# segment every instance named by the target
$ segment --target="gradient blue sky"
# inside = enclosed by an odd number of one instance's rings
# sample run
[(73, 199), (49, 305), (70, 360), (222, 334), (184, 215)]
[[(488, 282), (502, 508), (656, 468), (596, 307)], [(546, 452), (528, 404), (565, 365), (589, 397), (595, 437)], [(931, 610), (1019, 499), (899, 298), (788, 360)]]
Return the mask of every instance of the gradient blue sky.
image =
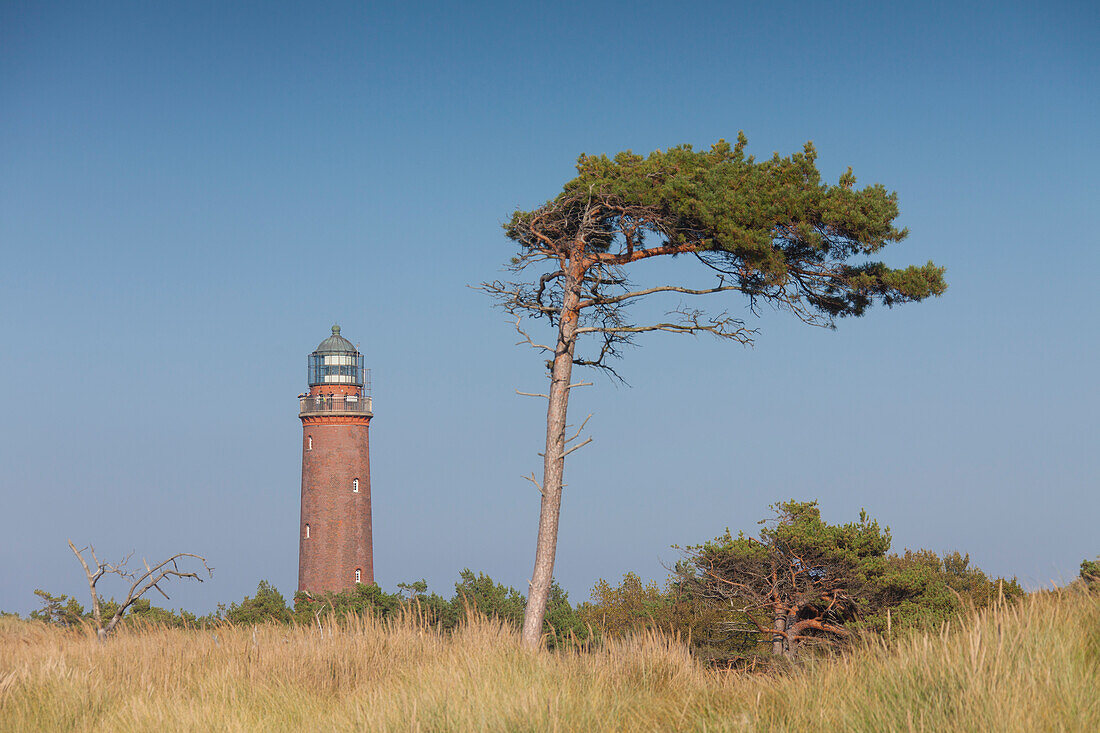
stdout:
[(30, 611), (36, 586), (84, 597), (86, 589), (66, 538), (116, 556), (133, 549), (151, 559), (182, 550), (204, 553), (216, 568), (212, 581), (173, 589), (171, 606), (203, 611), (251, 593), (263, 577), (290, 595), (296, 583), (301, 433), (295, 396), (305, 387), (306, 356), (338, 321), (373, 371), (372, 475), (377, 578), (384, 588), (422, 577), (445, 595), (464, 566), (524, 589), (533, 559), (538, 494), (520, 476), (538, 468), (545, 407), (513, 390), (542, 391), (541, 357), (519, 347), (504, 316), (468, 285), (496, 277), (512, 251), (499, 226), (516, 207), (531, 208), (557, 193), (579, 154), (710, 144), (745, 130), (752, 154), (791, 153), (812, 138), (829, 181), (851, 164), (860, 180), (897, 189), (910, 238), (885, 254), (889, 262), (946, 264), (950, 291), (936, 301), (872, 313), (828, 333), (764, 311), (755, 349), (668, 335), (645, 339), (620, 365), (629, 389), (600, 378), (574, 399), (573, 416), (591, 413), (593, 444), (569, 459), (556, 575), (574, 600), (585, 600), (595, 579), (631, 572), (662, 580), (675, 550), (731, 529), (753, 530), (771, 502), (790, 497), (819, 499), (827, 520), (849, 521), (863, 508), (892, 528), (896, 547), (968, 551), (979, 566), (1036, 585), (1072, 578), (1081, 559), (1100, 553), (1097, 306), (1100, 16), (1097, 3), (605, 3), (501, 4), (50, 3), (0, 3), (0, 380), (7, 394), (0, 432), (0, 609)]

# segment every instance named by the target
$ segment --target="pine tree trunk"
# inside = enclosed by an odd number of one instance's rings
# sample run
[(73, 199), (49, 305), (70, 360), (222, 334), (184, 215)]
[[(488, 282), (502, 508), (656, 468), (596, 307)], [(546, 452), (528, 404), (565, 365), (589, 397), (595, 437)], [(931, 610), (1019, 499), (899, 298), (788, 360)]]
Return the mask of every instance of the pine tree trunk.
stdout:
[(797, 654), (800, 643), (794, 630), (797, 622), (797, 609), (790, 609), (785, 622), (785, 628), (789, 634), (785, 639), (785, 654), (789, 659), (793, 659)]
[(564, 296), (554, 357), (551, 368), (541, 505), (535, 564), (530, 584), (521, 639), (528, 648), (537, 648), (540, 643), (543, 622), (553, 578), (564, 468), (565, 435), (571, 375), (579, 314), (580, 289), (583, 279), (583, 270), (572, 264), (565, 274)]
[(777, 607), (774, 612), (774, 628), (778, 633), (774, 635), (772, 645), (772, 654), (778, 656), (784, 654), (786, 649), (785, 637), (783, 635), (787, 627), (787, 618), (786, 611)]

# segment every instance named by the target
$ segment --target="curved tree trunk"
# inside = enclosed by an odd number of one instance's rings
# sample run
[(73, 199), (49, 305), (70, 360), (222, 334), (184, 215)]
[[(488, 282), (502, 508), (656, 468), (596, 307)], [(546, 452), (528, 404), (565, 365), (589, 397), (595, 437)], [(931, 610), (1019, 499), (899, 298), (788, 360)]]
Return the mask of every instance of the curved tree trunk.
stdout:
[(583, 270), (580, 265), (571, 263), (565, 275), (564, 297), (550, 379), (541, 504), (535, 563), (529, 589), (522, 634), (523, 644), (530, 648), (537, 648), (540, 642), (543, 622), (552, 581), (555, 560), (564, 466), (565, 435), (570, 385), (579, 315), (580, 287), (583, 280)]

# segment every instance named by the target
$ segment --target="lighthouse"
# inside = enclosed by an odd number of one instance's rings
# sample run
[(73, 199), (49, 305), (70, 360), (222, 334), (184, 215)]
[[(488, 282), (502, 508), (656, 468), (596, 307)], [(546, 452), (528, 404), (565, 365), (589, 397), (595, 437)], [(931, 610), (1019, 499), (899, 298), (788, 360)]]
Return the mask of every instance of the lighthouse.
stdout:
[(368, 373), (364, 368), (364, 357), (351, 342), (341, 336), (339, 325), (333, 325), (331, 332), (308, 357), (308, 392), (301, 395), (299, 415), (303, 428), (298, 590), (314, 593), (345, 590), (359, 583), (374, 583), (373, 562), (371, 496), (368, 429), (373, 414)]

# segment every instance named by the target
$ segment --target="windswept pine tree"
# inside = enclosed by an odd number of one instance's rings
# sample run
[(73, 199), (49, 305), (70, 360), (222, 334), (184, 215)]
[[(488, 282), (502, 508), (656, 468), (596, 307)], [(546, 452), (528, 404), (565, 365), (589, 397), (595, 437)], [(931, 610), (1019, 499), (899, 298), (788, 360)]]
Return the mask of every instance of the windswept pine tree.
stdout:
[[(546, 355), (550, 380), (542, 481), (533, 478), (542, 495), (536, 555), (524, 625), (525, 644), (538, 645), (553, 573), (565, 456), (588, 441), (567, 445), (566, 423), (574, 364), (615, 372), (611, 363), (639, 334), (658, 331), (685, 334), (705, 333), (742, 344), (751, 344), (757, 331), (731, 312), (728, 299), (716, 310), (671, 304), (667, 320), (640, 322), (631, 317), (630, 306), (640, 300), (672, 296), (683, 301), (703, 296), (740, 295), (751, 314), (764, 304), (788, 312), (809, 325), (832, 327), (837, 318), (862, 315), (875, 303), (891, 305), (921, 300), (945, 292), (944, 269), (932, 263), (895, 269), (869, 258), (908, 234), (894, 225), (898, 214), (897, 196), (879, 184), (858, 188), (850, 168), (835, 185), (824, 183), (816, 165), (817, 152), (809, 142), (801, 153), (759, 161), (745, 154), (746, 138), (742, 133), (733, 147), (723, 140), (702, 152), (685, 145), (643, 156), (624, 151), (613, 157), (580, 155), (576, 175), (555, 198), (530, 211), (516, 211), (504, 228), (519, 249), (509, 265), (518, 280), (489, 282), (482, 285), (513, 318), (523, 340)], [(669, 279), (637, 284), (631, 276), (643, 260), (689, 257), (698, 261), (699, 283)], [(555, 335), (541, 343), (523, 319), (546, 321)]]

